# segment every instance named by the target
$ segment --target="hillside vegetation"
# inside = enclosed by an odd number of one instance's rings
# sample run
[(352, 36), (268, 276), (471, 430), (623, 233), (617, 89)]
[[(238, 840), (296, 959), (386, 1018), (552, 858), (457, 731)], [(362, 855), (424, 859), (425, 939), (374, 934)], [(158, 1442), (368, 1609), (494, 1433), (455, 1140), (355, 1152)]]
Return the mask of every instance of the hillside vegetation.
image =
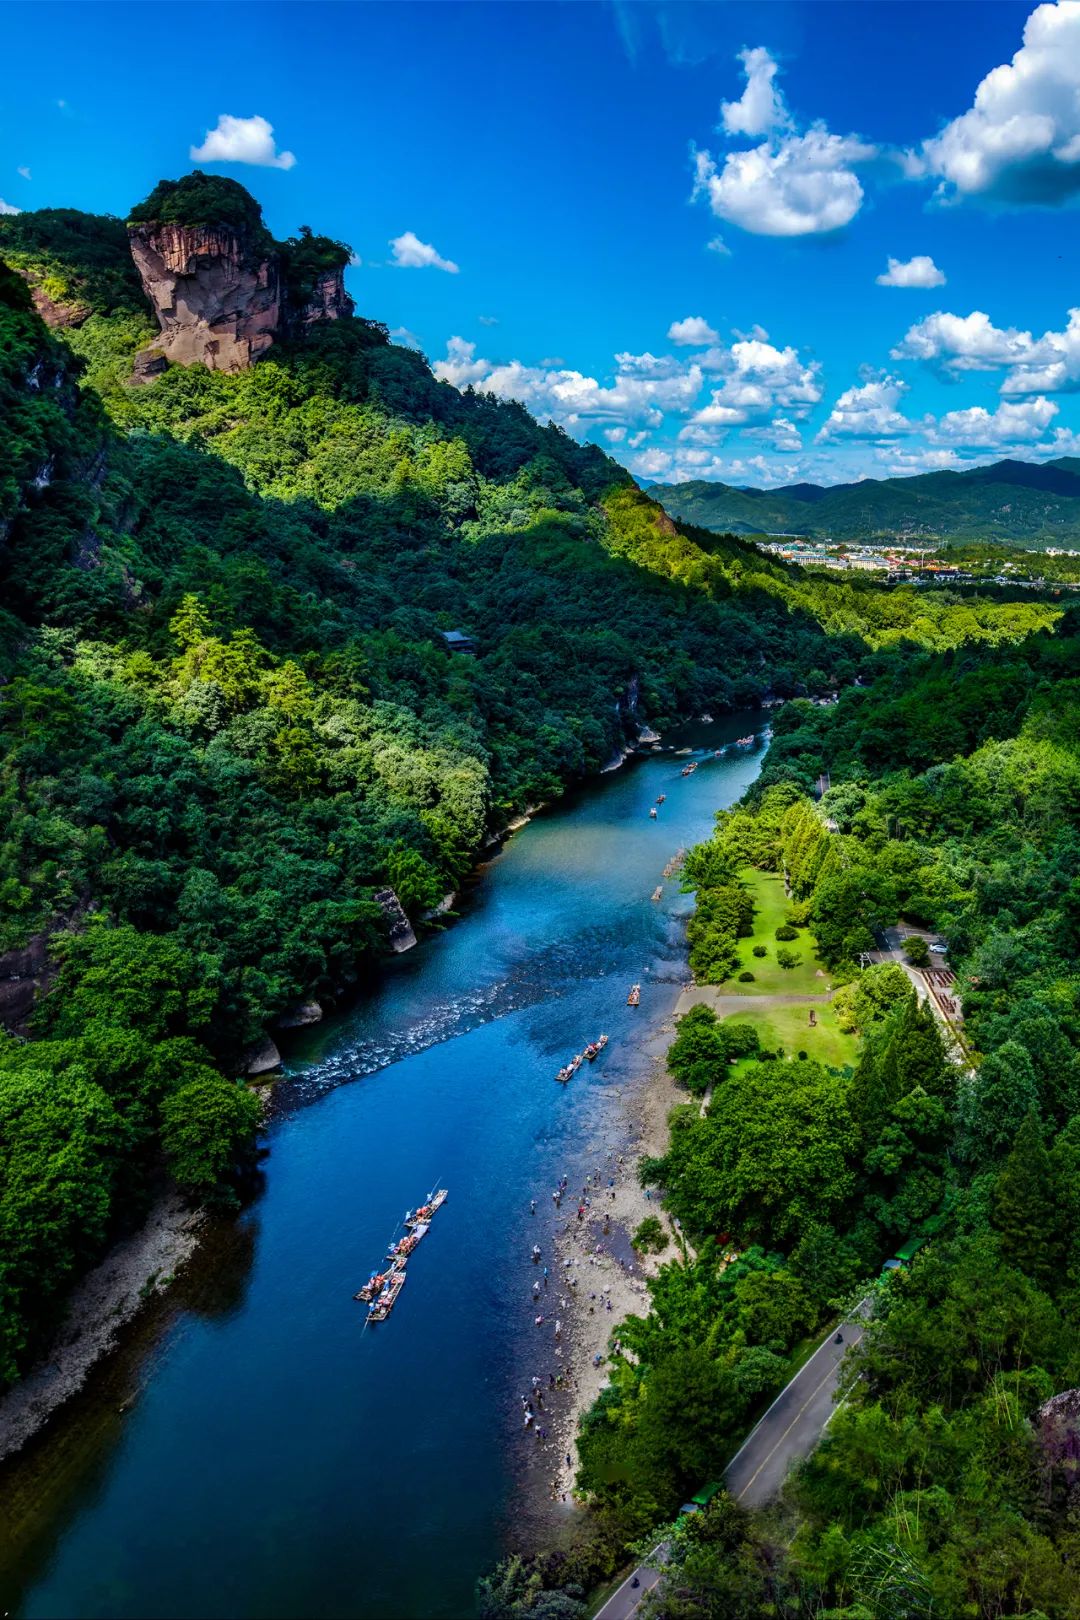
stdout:
[[(131, 381), (133, 356), (155, 333), (118, 221), (58, 210), (0, 218), (0, 318), (0, 663), (4, 832), (0, 850), (0, 952), (35, 943), (49, 959), (27, 1041), (3, 1038), (0, 1058), (0, 1381), (15, 1378), (55, 1318), (68, 1281), (138, 1216), (165, 1175), (196, 1198), (227, 1196), (253, 1135), (257, 1106), (238, 1076), (247, 1049), (301, 998), (332, 1004), (375, 969), (387, 938), (375, 891), (390, 885), (415, 920), (461, 882), (486, 837), (522, 808), (601, 768), (644, 724), (751, 704), (764, 692), (825, 692), (872, 668), (872, 648), (906, 638), (926, 647), (998, 644), (1055, 621), (1053, 608), (856, 591), (770, 565), (736, 539), (703, 546), (683, 533), (601, 452), (533, 421), (519, 405), (453, 390), (375, 322), (357, 318), (320, 325), (238, 374), (173, 366), (149, 385)], [(342, 249), (302, 230), (290, 242), (305, 280)], [(460, 627), (476, 641), (476, 657), (449, 654), (441, 632)], [(68, 323), (51, 334), (32, 308), (27, 284)], [(158, 188), (179, 221), (187, 212), (182, 188)]]
[(743, 534), (788, 534), (846, 540), (905, 539), (943, 539), (964, 542), (988, 540), (1026, 547), (1058, 546), (1075, 547), (1080, 540), (1080, 459), (1067, 457), (1040, 464), (1008, 460), (962, 472), (944, 471), (826, 487), (804, 483), (773, 489), (738, 488), (699, 480), (672, 486), (656, 486), (651, 492), (672, 516), (710, 530)]

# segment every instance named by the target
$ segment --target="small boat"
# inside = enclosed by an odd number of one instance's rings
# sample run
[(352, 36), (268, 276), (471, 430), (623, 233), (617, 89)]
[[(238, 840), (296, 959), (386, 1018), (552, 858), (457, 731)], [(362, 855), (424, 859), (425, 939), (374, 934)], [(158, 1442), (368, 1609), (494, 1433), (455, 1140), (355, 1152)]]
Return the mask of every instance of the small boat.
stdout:
[(663, 804), (666, 799), (666, 794), (660, 793), (657, 798), (656, 803), (658, 806)]
[(428, 1223), (421, 1223), (390, 1247), (387, 1258), (391, 1260), (403, 1260), (410, 1256), (429, 1229)]
[(657, 902), (662, 898), (663, 890), (662, 884), (657, 886), (652, 895), (652, 901)]
[(361, 1287), (353, 1296), (356, 1301), (369, 1302), (377, 1296), (389, 1282), (395, 1273), (403, 1269), (405, 1264), (404, 1259), (396, 1259), (385, 1271), (373, 1273), (368, 1282)]
[(697, 761), (692, 761), (685, 766), (680, 774), (684, 777), (687, 777), (697, 770)]
[(368, 1321), (379, 1322), (386, 1320), (394, 1306), (406, 1280), (405, 1268), (401, 1268), (395, 1272), (378, 1296), (369, 1306)]
[(656, 820), (658, 815), (657, 809), (655, 807), (651, 807), (649, 811), (649, 815), (650, 819)]
[(736, 739), (735, 746), (751, 746), (756, 740), (755, 733), (750, 735)]
[(406, 1213), (404, 1224), (408, 1227), (414, 1229), (420, 1224), (429, 1223), (431, 1218), (444, 1203), (448, 1195), (448, 1190), (444, 1188), (431, 1193), (427, 1202), (414, 1211)]
[(713, 717), (710, 713), (706, 712), (700, 716), (700, 723), (710, 724), (713, 723)]
[(627, 998), (627, 1005), (635, 1007), (639, 1005), (640, 1001), (640, 993), (641, 989), (640, 984), (634, 984), (631, 988)]
[(714, 751), (714, 757), (719, 758), (723, 757), (726, 751), (726, 747), (722, 747)]

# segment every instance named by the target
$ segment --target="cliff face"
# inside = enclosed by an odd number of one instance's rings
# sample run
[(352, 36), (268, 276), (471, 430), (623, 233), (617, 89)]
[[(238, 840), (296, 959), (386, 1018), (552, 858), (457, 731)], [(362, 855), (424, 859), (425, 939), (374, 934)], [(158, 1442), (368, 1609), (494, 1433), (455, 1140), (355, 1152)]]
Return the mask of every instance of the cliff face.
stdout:
[(262, 236), (256, 239), (242, 227), (183, 224), (147, 221), (130, 224), (129, 235), (133, 258), (162, 330), (161, 340), (137, 358), (135, 378), (147, 382), (170, 362), (184, 365), (200, 362), (214, 370), (233, 371), (247, 369), (278, 340), (318, 323), (352, 316), (355, 304), (345, 291), (343, 267), (320, 270), (300, 295), (286, 276), (283, 255)]
[(354, 302), (345, 290), (343, 267), (325, 272), (317, 277), (309, 297), (299, 312), (299, 323), (305, 327), (321, 321), (330, 321), (352, 316), (355, 310)]
[(129, 228), (132, 255), (163, 333), (156, 347), (168, 361), (183, 364), (200, 362), (215, 370), (233, 371), (245, 369), (270, 347), (283, 326), (282, 282), (278, 254), (253, 254), (243, 236), (232, 228), (139, 222)]

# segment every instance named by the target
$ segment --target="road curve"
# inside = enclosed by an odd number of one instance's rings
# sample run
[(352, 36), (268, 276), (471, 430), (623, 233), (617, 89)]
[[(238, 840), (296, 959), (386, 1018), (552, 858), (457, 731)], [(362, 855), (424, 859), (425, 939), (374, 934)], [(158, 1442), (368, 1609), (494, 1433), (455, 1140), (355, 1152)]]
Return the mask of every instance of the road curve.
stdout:
[[(746, 1508), (759, 1507), (777, 1493), (791, 1468), (810, 1454), (820, 1439), (835, 1408), (834, 1401), (844, 1355), (861, 1340), (870, 1304), (868, 1297), (840, 1327), (841, 1343), (833, 1330), (773, 1402), (732, 1459), (723, 1475), (728, 1492)], [(596, 1613), (595, 1620), (630, 1620), (645, 1596), (662, 1577), (667, 1544), (660, 1544), (650, 1556), (650, 1560), (634, 1570)]]

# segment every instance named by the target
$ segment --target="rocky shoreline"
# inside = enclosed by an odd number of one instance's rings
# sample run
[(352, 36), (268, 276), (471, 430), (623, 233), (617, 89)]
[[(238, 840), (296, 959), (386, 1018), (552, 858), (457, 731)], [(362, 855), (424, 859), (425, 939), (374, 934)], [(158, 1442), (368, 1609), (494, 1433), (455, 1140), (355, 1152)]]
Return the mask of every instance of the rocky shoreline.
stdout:
[[(579, 1423), (609, 1381), (611, 1365), (609, 1345), (628, 1316), (649, 1310), (647, 1282), (677, 1251), (678, 1236), (655, 1196), (640, 1185), (637, 1166), (642, 1157), (659, 1157), (667, 1150), (669, 1110), (681, 1099), (666, 1069), (666, 1051), (675, 1028), (670, 1015), (649, 1043), (647, 1072), (639, 1079), (611, 1090), (602, 1126), (590, 1146), (594, 1160), (584, 1182), (566, 1187), (558, 1208), (553, 1273), (536, 1304), (543, 1350), (537, 1355), (538, 1366), (553, 1350), (559, 1382), (554, 1392), (540, 1379), (539, 1402), (525, 1394), (536, 1414), (524, 1426), (539, 1433), (539, 1469), (532, 1475), (550, 1503), (570, 1512), (577, 1507), (573, 1484), (578, 1467), (577, 1438)], [(672, 1240), (659, 1256), (638, 1256), (630, 1241), (639, 1223), (650, 1214), (663, 1220)]]
[(43, 1427), (57, 1409), (81, 1389), (95, 1364), (117, 1346), (122, 1332), (152, 1297), (165, 1291), (197, 1250), (207, 1223), (206, 1212), (192, 1207), (175, 1193), (159, 1199), (141, 1229), (112, 1248), (102, 1262), (83, 1278), (70, 1297), (65, 1315), (49, 1351), (20, 1382), (0, 1398), (0, 1461), (19, 1451)]

